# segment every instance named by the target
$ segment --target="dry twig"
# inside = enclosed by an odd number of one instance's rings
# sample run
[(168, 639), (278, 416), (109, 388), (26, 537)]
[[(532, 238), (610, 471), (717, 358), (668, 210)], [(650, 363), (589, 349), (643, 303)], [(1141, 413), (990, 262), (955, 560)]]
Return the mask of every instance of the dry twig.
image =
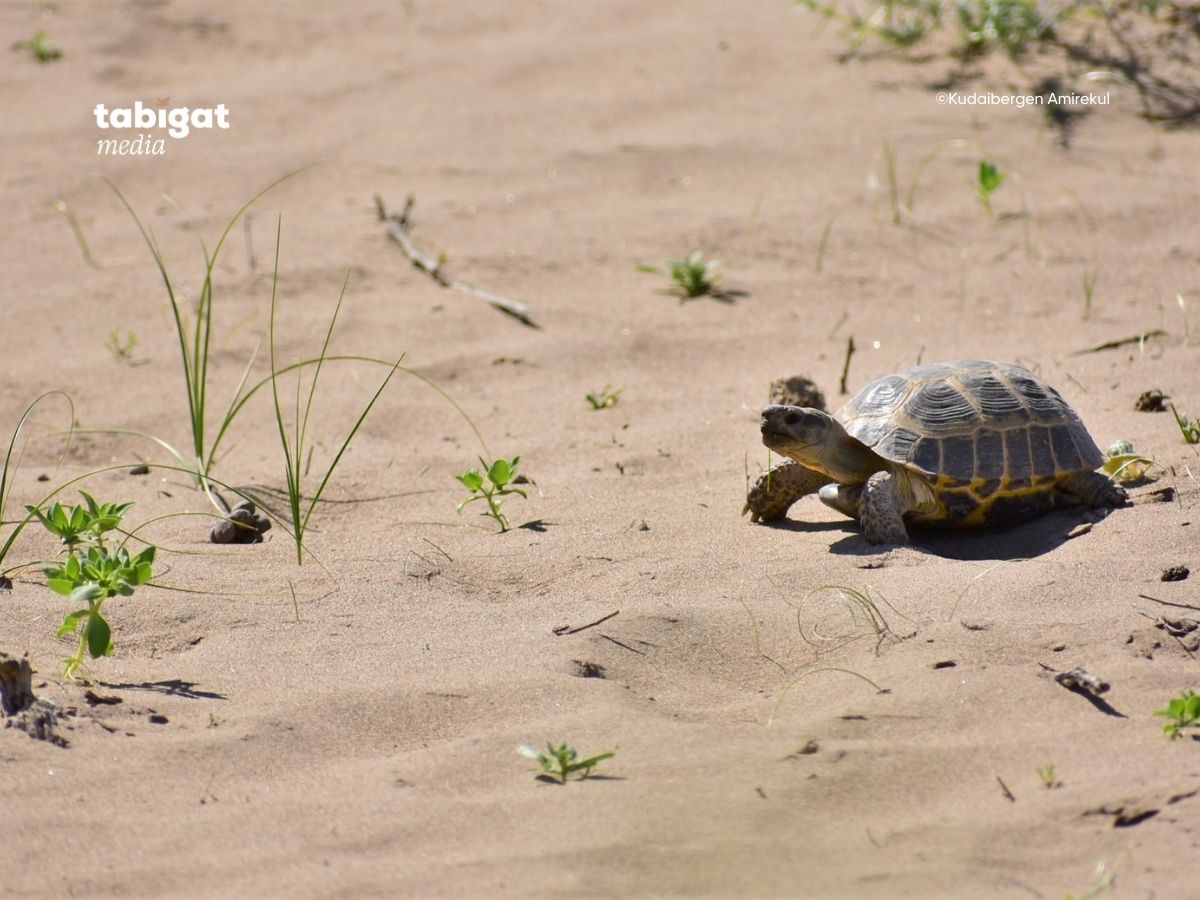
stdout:
[(415, 197), (409, 193), (401, 213), (390, 212), (381, 196), (377, 194), (374, 198), (379, 219), (389, 224), (388, 236), (397, 243), (415, 267), (428, 275), (441, 286), (482, 299), (495, 308), (515, 318), (523, 324), (536, 329), (541, 329), (531, 318), (532, 312), (525, 303), (500, 296), (450, 276), (442, 270), (443, 258), (433, 259), (416, 247), (408, 233), (412, 226), (411, 214), (415, 203)]

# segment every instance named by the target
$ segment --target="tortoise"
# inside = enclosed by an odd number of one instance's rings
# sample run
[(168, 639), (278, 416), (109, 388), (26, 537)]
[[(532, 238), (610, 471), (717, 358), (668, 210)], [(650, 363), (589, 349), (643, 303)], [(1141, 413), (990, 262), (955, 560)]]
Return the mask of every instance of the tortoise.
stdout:
[(789, 458), (762, 475), (750, 489), (744, 509), (755, 523), (781, 519), (798, 499), (816, 491), (823, 502), (860, 522), (867, 540), (875, 545), (908, 543), (907, 524), (952, 527), (1006, 525), (1022, 522), (1056, 508), (1080, 502), (1098, 511), (1129, 505), (1127, 493), (1096, 470), (1105, 458), (1075, 412), (1055, 389), (1020, 365), (977, 360), (962, 360), (914, 367), (874, 381), (833, 415), (817, 409), (773, 404), (762, 410), (761, 428), (764, 445)]

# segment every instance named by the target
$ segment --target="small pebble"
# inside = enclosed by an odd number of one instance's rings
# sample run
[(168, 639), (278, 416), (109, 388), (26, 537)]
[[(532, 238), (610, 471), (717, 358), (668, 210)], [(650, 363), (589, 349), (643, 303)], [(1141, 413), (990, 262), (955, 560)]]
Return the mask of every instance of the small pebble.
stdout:
[(1184, 565), (1175, 565), (1164, 570), (1161, 574), (1161, 581), (1166, 582), (1174, 582), (1186, 580), (1190, 574), (1189, 569)]

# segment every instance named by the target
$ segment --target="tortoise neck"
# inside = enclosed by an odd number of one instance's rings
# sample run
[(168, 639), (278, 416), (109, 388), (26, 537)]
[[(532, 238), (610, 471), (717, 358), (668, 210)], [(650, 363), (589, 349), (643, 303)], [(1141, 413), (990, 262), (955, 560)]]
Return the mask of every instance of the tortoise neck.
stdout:
[(833, 427), (830, 440), (822, 450), (815, 461), (823, 472), (842, 484), (864, 484), (873, 473), (888, 468), (888, 464), (879, 456), (849, 435), (838, 421), (832, 420)]

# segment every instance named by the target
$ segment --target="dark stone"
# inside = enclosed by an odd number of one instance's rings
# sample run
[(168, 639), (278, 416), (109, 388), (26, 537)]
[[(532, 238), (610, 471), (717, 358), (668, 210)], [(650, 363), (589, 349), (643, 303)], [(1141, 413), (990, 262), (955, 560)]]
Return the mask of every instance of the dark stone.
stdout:
[(1161, 581), (1166, 582), (1174, 582), (1186, 580), (1190, 574), (1188, 567), (1184, 565), (1175, 565), (1164, 570), (1161, 574)]

